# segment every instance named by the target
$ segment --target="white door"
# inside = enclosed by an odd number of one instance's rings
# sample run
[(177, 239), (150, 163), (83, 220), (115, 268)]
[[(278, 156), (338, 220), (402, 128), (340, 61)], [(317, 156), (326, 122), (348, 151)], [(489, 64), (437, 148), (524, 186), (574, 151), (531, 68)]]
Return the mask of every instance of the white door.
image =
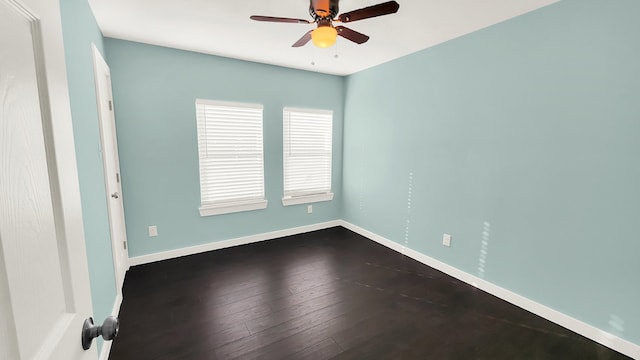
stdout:
[(97, 49), (93, 44), (94, 71), (100, 124), (102, 154), (106, 185), (108, 210), (112, 244), (113, 257), (116, 276), (117, 293), (121, 293), (123, 283), (128, 264), (128, 254), (120, 172), (113, 102), (110, 73), (110, 69)]
[(40, 359), (97, 360), (96, 347), (84, 352), (81, 345), (81, 331), (84, 319), (90, 316), (92, 311), (72, 126), (63, 45), (59, 1), (45, 0), (0, 0), (0, 359)]

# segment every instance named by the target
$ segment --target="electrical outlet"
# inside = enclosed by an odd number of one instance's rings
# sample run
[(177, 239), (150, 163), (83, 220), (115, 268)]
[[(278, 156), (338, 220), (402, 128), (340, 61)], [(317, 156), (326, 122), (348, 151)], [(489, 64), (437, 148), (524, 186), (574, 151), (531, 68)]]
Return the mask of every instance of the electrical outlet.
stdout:
[(158, 230), (156, 225), (153, 225), (148, 227), (148, 231), (149, 237), (154, 237), (158, 236)]
[(452, 236), (448, 234), (444, 233), (446, 234), (443, 234), (442, 243), (444, 246), (449, 247), (451, 246), (451, 242)]
[(308, 205), (307, 208), (307, 213), (310, 214), (313, 212), (313, 208), (312, 205)]

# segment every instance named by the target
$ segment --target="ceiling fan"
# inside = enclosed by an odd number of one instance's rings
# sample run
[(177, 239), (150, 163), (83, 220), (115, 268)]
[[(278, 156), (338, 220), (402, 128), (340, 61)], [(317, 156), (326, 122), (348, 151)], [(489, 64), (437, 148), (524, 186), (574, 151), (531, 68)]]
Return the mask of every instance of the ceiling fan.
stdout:
[(369, 40), (369, 36), (340, 25), (334, 27), (333, 22), (344, 23), (395, 13), (399, 10), (399, 4), (395, 1), (390, 1), (356, 10), (338, 15), (339, 9), (338, 4), (339, 0), (310, 0), (309, 14), (315, 19), (311, 21), (300, 19), (254, 15), (249, 18), (258, 21), (290, 23), (317, 24), (317, 28), (309, 31), (291, 46), (294, 47), (300, 47), (312, 40), (316, 46), (324, 48), (332, 46), (336, 41), (338, 35), (343, 37), (358, 44), (362, 44)]

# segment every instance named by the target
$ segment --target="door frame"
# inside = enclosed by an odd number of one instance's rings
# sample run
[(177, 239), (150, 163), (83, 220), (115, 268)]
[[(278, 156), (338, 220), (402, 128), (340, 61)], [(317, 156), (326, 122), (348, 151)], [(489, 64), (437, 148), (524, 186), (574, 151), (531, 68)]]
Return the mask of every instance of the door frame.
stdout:
[[(126, 227), (122, 194), (117, 144), (112, 152), (115, 153), (117, 170), (115, 174), (111, 172), (106, 159), (105, 150), (118, 143), (114, 132), (114, 141), (106, 141), (104, 127), (107, 122), (112, 122), (113, 129), (115, 130), (115, 118), (113, 110), (113, 100), (111, 85), (111, 81), (108, 82), (106, 92), (107, 90), (106, 98), (111, 102), (111, 109), (108, 109), (109, 105), (100, 101), (102, 89), (100, 87), (100, 82), (99, 77), (107, 75), (110, 80), (110, 70), (102, 55), (94, 43), (91, 43), (93, 57), (97, 107), (98, 113), (100, 136), (100, 142), (104, 174), (106, 196), (112, 251), (117, 294), (122, 296), (122, 289), (126, 272), (129, 268), (128, 243), (126, 232)], [(110, 178), (118, 177), (118, 192), (120, 197), (117, 208), (111, 200), (111, 196), (108, 183)], [(121, 217), (123, 229), (123, 239), (119, 239), (114, 229), (114, 219), (115, 215)], [(124, 262), (122, 267), (118, 266), (120, 257)], [(103, 113), (112, 114), (106, 119), (104, 119)]]

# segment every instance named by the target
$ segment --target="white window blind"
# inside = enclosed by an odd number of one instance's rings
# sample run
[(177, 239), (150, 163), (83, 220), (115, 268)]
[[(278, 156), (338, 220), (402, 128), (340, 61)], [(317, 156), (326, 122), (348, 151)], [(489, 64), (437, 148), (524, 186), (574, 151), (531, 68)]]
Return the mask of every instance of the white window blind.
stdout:
[(203, 216), (265, 208), (266, 204), (264, 188), (263, 143), (263, 105), (234, 103), (197, 99), (196, 104), (201, 200), (200, 214)]
[(334, 197), (331, 191), (332, 130), (333, 111), (287, 108), (283, 109), (284, 191), (283, 205), (290, 205), (330, 200)]

